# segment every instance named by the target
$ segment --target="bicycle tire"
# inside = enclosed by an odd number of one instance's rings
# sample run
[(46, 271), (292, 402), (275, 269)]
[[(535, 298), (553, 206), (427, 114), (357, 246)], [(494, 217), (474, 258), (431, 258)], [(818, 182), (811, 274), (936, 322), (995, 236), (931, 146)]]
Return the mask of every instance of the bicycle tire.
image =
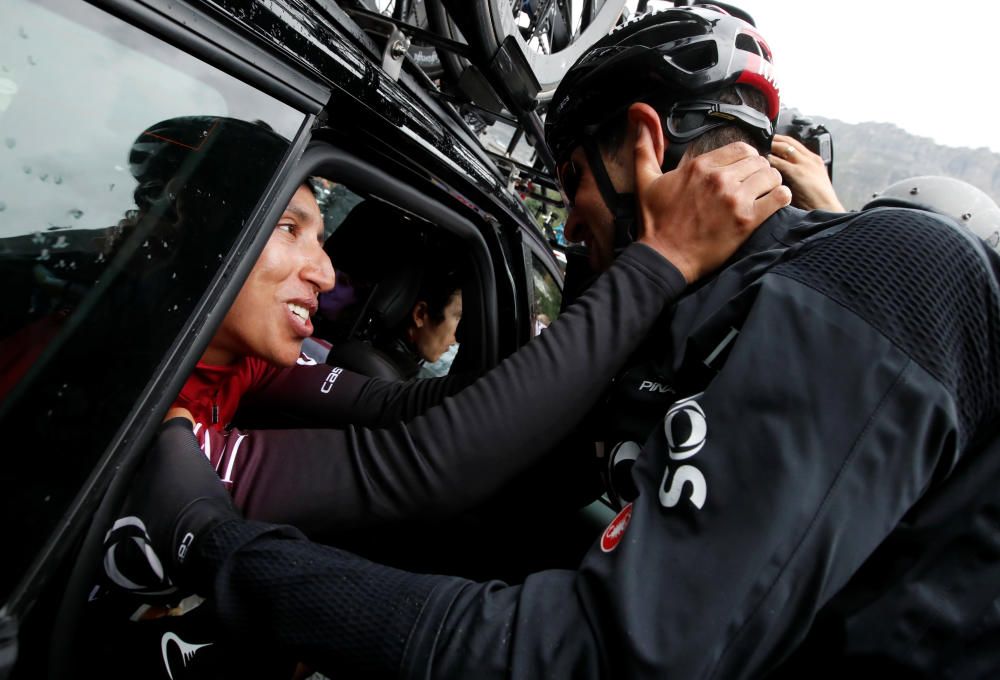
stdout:
[(563, 48), (548, 54), (541, 53), (531, 48), (522, 36), (508, 2), (504, 0), (446, 0), (447, 7), (468, 39), (470, 45), (481, 51), (484, 59), (491, 59), (505, 40), (512, 37), (524, 55), (538, 82), (540, 89), (537, 99), (541, 103), (550, 100), (558, 84), (567, 70), (586, 50), (615, 26), (625, 6), (625, 0), (608, 0), (593, 14), (590, 23)]

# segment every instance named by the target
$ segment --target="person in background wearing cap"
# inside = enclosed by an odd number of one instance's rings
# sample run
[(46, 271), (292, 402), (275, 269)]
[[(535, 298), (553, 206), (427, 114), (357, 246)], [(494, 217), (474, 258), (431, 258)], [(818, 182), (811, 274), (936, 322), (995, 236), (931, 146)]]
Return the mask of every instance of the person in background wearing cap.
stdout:
[(878, 194), (864, 206), (863, 210), (880, 207), (900, 207), (931, 211), (946, 216), (981, 239), (994, 250), (1000, 250), (1000, 208), (988, 194), (967, 182), (946, 176), (917, 176), (894, 183)]
[[(996, 490), (1000, 481), (1000, 365), (995, 350), (1000, 324), (997, 254), (933, 213), (888, 208), (833, 216), (787, 207), (771, 216), (724, 267), (678, 300), (632, 360), (650, 377), (632, 381), (635, 400), (652, 416), (633, 425), (634, 438), (606, 442), (601, 459), (621, 511), (576, 569), (538, 572), (516, 585), (410, 573), (369, 562), (339, 549), (309, 543), (290, 528), (241, 520), (197, 456), (178, 456), (170, 443), (184, 433), (168, 425), (138, 484), (137, 509), (175, 578), (219, 599), (221, 625), (231, 634), (289, 649), (331, 676), (457, 678), (868, 677), (993, 677), (1000, 668), (1000, 570)], [(566, 233), (587, 243), (593, 269), (608, 269), (644, 224), (679, 202), (710, 208), (682, 191), (642, 200), (672, 169), (721, 163), (746, 169), (763, 164), (778, 106), (767, 45), (752, 26), (709, 6), (670, 9), (640, 18), (599, 41), (570, 69), (552, 100), (546, 128), (566, 192), (574, 202)], [(648, 393), (669, 395), (666, 402), (639, 402)]]

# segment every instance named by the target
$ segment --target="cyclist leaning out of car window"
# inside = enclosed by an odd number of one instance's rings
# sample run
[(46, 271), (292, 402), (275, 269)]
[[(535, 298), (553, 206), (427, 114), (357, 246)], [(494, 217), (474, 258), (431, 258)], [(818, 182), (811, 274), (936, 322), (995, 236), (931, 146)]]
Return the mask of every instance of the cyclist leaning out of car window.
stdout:
[[(206, 458), (247, 517), (288, 522), (318, 536), (349, 529), (458, 511), (479, 501), (550, 448), (591, 404), (664, 307), (691, 282), (720, 265), (760, 222), (790, 199), (775, 173), (753, 148), (737, 145), (707, 155), (711, 163), (691, 164), (666, 177), (660, 173), (648, 148), (635, 161), (649, 164), (639, 203), (664, 206), (651, 213), (638, 239), (574, 306), (537, 339), (474, 383), (414, 418), (412, 413), (449, 390), (427, 392), (412, 400), (406, 391), (414, 387), (362, 379), (333, 366), (315, 365), (300, 355), (319, 293), (334, 286), (332, 265), (321, 247), (323, 222), (313, 195), (306, 187), (299, 187), (172, 411), (197, 436), (196, 459)], [(212, 639), (188, 639), (164, 623), (162, 614), (184, 611), (191, 602), (164, 580), (158, 559), (146, 550), (134, 551), (133, 533), (143, 522), (128, 514), (117, 521), (106, 542), (106, 587), (95, 592), (94, 601), (112, 600), (117, 589), (159, 598), (163, 604), (154, 611), (144, 605), (128, 616), (150, 619), (187, 643), (208, 644)], [(274, 430), (227, 427), (245, 401), (261, 397), (283, 413), (298, 411), (299, 427)], [(359, 423), (355, 401), (404, 399), (393, 423)], [(665, 198), (682, 192), (703, 197), (705, 210)], [(185, 188), (164, 185), (183, 214)], [(146, 641), (147, 658), (159, 658), (159, 640)], [(336, 409), (325, 401), (340, 390)], [(129, 648), (140, 657), (141, 639)], [(224, 145), (220, 139), (211, 147), (218, 152)]]
[[(304, 540), (290, 528), (244, 521), (231, 509), (204, 460), (174, 448), (198, 449), (183, 419), (168, 423), (137, 485), (133, 506), (177, 579), (215, 597), (226, 632), (289, 650), (330, 675), (417, 678), (498, 678), (827, 677), (878, 672), (899, 677), (994, 677), (1000, 669), (995, 643), (1000, 630), (1000, 561), (992, 558), (999, 538), (996, 489), (1000, 482), (1000, 364), (994, 350), (1000, 331), (1000, 259), (981, 240), (946, 218), (923, 211), (881, 208), (835, 216), (781, 208), (756, 231), (728, 265), (679, 300), (652, 342), (631, 361), (659, 372), (661, 383), (636, 381), (631, 400), (641, 408), (648, 392), (673, 393), (654, 421), (604, 456), (621, 511), (575, 571), (539, 571), (517, 586), (403, 572)], [(644, 192), (685, 143), (678, 170), (717, 162), (717, 152), (691, 157), (731, 122), (765, 150), (778, 109), (766, 45), (752, 26), (707, 7), (672, 9), (640, 19), (595, 44), (570, 70), (553, 99), (546, 136), (563, 168), (562, 182), (576, 201), (571, 218), (599, 267), (619, 268), (618, 244), (629, 238), (627, 191)], [(719, 92), (738, 82), (764, 95), (764, 114)], [(601, 115), (620, 119), (624, 145), (599, 134)], [(641, 200), (637, 213), (648, 226), (671, 204)], [(681, 193), (675, 202), (699, 206), (699, 198)]]
[[(685, 285), (721, 262), (758, 222), (787, 200), (787, 192), (775, 187), (776, 175), (755, 152), (742, 146), (717, 153), (717, 167), (696, 167), (660, 183), (642, 198), (651, 205), (670, 189), (695, 184), (717, 209), (697, 213), (676, 208), (650, 224), (639, 244), (568, 318), (551, 340), (533, 344), (435, 410), (426, 408), (455, 390), (456, 380), (434, 380), (402, 385), (356, 376), (333, 366), (315, 365), (300, 353), (303, 340), (310, 336), (317, 295), (335, 285), (332, 265), (322, 248), (323, 220), (310, 189), (300, 186), (174, 406), (189, 411), (204, 451), (242, 509), (250, 516), (291, 522), (311, 530), (333, 530), (464, 508), (530, 462), (560, 436), (559, 425), (590, 404), (660, 311)], [(286, 418), (282, 431), (230, 427), (237, 411), (249, 401), (272, 405), (283, 414), (298, 415), (297, 423)], [(685, 223), (683, 235), (664, 236), (659, 224)], [(584, 375), (574, 369), (585, 363), (591, 369)], [(158, 139), (171, 136), (156, 128)]]

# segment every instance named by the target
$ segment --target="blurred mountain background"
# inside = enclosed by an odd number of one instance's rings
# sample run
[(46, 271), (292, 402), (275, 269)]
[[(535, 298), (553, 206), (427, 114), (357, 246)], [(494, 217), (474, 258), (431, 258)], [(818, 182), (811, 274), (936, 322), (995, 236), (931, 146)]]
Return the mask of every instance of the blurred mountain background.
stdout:
[(834, 159), (834, 187), (844, 206), (851, 211), (860, 208), (877, 193), (896, 181), (919, 175), (943, 175), (966, 181), (984, 191), (1000, 205), (1000, 155), (984, 147), (976, 149), (948, 147), (937, 144), (932, 139), (913, 135), (892, 124), (884, 123), (870, 123), (852, 124), (811, 115), (812, 120), (827, 127), (833, 137)]

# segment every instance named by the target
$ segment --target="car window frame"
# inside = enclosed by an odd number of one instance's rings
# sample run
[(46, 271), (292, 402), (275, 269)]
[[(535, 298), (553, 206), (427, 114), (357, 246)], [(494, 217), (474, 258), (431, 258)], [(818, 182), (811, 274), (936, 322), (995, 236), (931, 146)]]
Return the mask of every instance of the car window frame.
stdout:
[(182, 1), (166, 0), (85, 0), (90, 4), (152, 35), (198, 59), (293, 107), (312, 114), (319, 114), (329, 99), (331, 89), (330, 84), (307, 76), (272, 51), (264, 48), (244, 32), (234, 29), (231, 21), (221, 20), (211, 13), (210, 8), (198, 9)]

